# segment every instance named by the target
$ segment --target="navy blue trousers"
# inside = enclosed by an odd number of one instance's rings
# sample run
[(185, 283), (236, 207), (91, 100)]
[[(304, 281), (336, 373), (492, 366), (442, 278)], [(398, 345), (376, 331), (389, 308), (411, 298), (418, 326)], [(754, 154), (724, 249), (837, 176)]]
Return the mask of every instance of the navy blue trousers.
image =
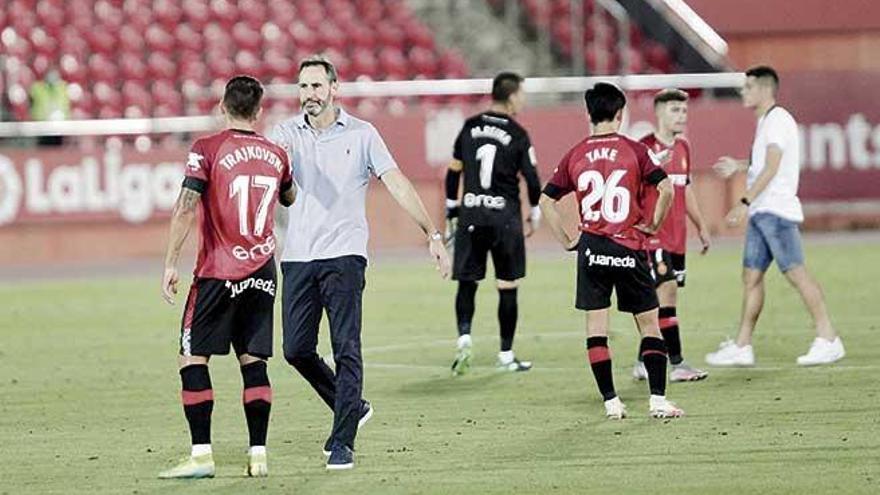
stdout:
[[(283, 313), (283, 350), (285, 359), (305, 378), (334, 413), (331, 442), (353, 448), (361, 409), (363, 382), (363, 364), (361, 350), (362, 295), (365, 284), (366, 259), (353, 255), (330, 259), (305, 262), (283, 262), (281, 266), (283, 275), (282, 309)], [(325, 310), (328, 316), (332, 351), (335, 364), (335, 374), (317, 353), (319, 325)]]

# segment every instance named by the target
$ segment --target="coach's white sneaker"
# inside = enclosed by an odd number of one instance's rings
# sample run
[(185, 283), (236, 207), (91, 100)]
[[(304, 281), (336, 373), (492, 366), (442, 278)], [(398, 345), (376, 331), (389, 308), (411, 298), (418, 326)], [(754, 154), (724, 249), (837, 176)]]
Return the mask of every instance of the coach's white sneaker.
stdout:
[(607, 419), (620, 420), (626, 417), (626, 408), (618, 396), (606, 401), (605, 400), (604, 404), (606, 412)]
[(705, 359), (706, 363), (712, 366), (727, 366), (750, 367), (755, 365), (755, 360), (752, 346), (748, 345), (740, 347), (733, 341), (728, 339), (721, 343), (717, 351), (706, 355)]
[(684, 411), (663, 396), (655, 395), (651, 395), (649, 401), (649, 413), (652, 418), (678, 418), (684, 416)]
[(632, 373), (633, 379), (639, 381), (645, 381), (648, 377), (647, 371), (643, 362), (638, 360), (633, 367)]
[(816, 338), (813, 342), (807, 354), (801, 356), (797, 358), (797, 364), (804, 366), (810, 366), (834, 363), (845, 356), (845, 350), (839, 335), (833, 342), (823, 338)]

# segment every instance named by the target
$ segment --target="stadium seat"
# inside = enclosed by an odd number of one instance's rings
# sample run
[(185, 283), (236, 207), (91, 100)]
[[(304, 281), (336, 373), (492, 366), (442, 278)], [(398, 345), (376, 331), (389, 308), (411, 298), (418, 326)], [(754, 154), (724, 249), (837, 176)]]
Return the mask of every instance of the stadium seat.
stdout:
[(118, 79), (119, 72), (118, 67), (110, 58), (102, 53), (95, 53), (88, 59), (88, 71), (90, 79), (111, 84), (115, 84)]
[[(4, 55), (20, 61), (27, 69), (17, 77), (27, 83), (55, 66), (67, 82), (79, 85), (82, 95), (72, 102), (72, 111), (77, 116), (172, 115), (176, 112), (212, 112), (217, 101), (184, 101), (184, 88), (204, 87), (215, 82), (222, 85), (230, 76), (243, 71), (270, 81), (289, 82), (295, 78), (299, 60), (320, 51), (332, 59), (343, 79), (369, 80), (467, 76), (469, 68), (459, 53), (438, 49), (432, 30), (418, 19), (406, 1), (395, 0), (193, 0), (0, 0), (0, 30), (10, 42), (3, 43)], [(378, 108), (399, 108), (402, 100), (367, 102)], [(22, 106), (10, 105), (15, 117), (27, 116), (27, 100)], [(363, 102), (350, 99), (349, 104), (359, 107)], [(528, 0), (528, 5), (539, 5), (540, 1)]]
[[(668, 72), (673, 68), (673, 59), (666, 48), (652, 41), (644, 41), (644, 34), (635, 22), (630, 22), (629, 33), (620, 33), (618, 23), (607, 10), (597, 10), (594, 0), (584, 0), (582, 13), (584, 21), (582, 41), (574, 40), (571, 23), (571, 2), (567, 0), (519, 0), (528, 21), (534, 29), (549, 29), (553, 46), (563, 60), (570, 61), (573, 53), (574, 43), (579, 42), (583, 44), (585, 67), (590, 73), (613, 73), (625, 68), (629, 72), (655, 71)], [(624, 58), (619, 51), (619, 41), (622, 36), (627, 36), (631, 48), (627, 55), (629, 62), (628, 67), (621, 67), (620, 62)], [(609, 54), (597, 58), (595, 49)], [(593, 21), (595, 15), (599, 15), (598, 22)]]
[(156, 80), (163, 80), (172, 81), (176, 77), (178, 67), (169, 54), (161, 52), (154, 52), (148, 57), (147, 62), (148, 71), (151, 77)]

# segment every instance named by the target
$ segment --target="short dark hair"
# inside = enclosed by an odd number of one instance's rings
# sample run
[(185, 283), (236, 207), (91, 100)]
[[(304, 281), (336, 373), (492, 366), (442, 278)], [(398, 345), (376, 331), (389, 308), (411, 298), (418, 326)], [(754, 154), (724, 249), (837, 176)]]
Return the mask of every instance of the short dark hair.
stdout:
[(778, 89), (780, 81), (777, 71), (769, 66), (762, 65), (760, 66), (755, 66), (748, 69), (744, 74), (748, 77), (754, 77), (757, 79), (771, 80), (774, 89)]
[(253, 77), (245, 75), (239, 75), (230, 79), (226, 84), (222, 103), (228, 114), (233, 117), (242, 119), (251, 120), (255, 118), (260, 107), (264, 91), (263, 87), (259, 80)]
[(598, 124), (602, 122), (612, 121), (617, 113), (626, 106), (626, 98), (623, 92), (616, 85), (609, 83), (601, 82), (596, 84), (590, 89), (585, 92), (585, 100), (592, 124)]
[(688, 93), (677, 88), (667, 88), (657, 92), (654, 97), (654, 105), (655, 107), (661, 104), (669, 102), (687, 102), (689, 98)]
[(324, 68), (329, 81), (330, 83), (338, 81), (338, 74), (336, 68), (328, 58), (320, 54), (316, 54), (301, 60), (299, 67), (299, 72), (301, 72), (304, 68), (312, 66), (318, 66)]
[(492, 93), (492, 100), (496, 102), (505, 102), (509, 100), (510, 96), (519, 90), (524, 79), (523, 77), (516, 73), (510, 72), (501, 72), (493, 78)]

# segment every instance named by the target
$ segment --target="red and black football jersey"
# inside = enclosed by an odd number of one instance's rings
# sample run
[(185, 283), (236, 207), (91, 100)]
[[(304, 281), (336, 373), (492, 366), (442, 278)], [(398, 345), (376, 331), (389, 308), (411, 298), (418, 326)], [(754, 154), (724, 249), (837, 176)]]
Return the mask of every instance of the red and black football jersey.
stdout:
[[(680, 254), (686, 253), (687, 227), (686, 188), (690, 181), (690, 148), (686, 139), (677, 136), (672, 146), (668, 146), (659, 141), (653, 133), (639, 140), (644, 144), (654, 153), (670, 180), (675, 190), (675, 196), (667, 217), (658, 232), (646, 241), (646, 249), (661, 249)], [(649, 188), (646, 192), (644, 210), (649, 219), (653, 213), (658, 195), (655, 188)]]
[(580, 213), (580, 230), (590, 233), (607, 237), (621, 245), (635, 250), (643, 248), (645, 235), (633, 226), (640, 224), (649, 224), (651, 220), (642, 209), (646, 185), (655, 185), (665, 178), (666, 174), (650, 154), (646, 146), (617, 133), (592, 136), (575, 145), (561, 160), (544, 190), (546, 194), (556, 199), (575, 191)]
[(200, 216), (200, 245), (194, 274), (198, 277), (234, 280), (247, 277), (265, 264), (275, 251), (274, 210), (280, 194), (292, 186), (291, 172), (287, 152), (261, 135), (249, 131), (226, 130), (197, 140), (193, 145), (187, 161), (183, 186), (201, 192)]

